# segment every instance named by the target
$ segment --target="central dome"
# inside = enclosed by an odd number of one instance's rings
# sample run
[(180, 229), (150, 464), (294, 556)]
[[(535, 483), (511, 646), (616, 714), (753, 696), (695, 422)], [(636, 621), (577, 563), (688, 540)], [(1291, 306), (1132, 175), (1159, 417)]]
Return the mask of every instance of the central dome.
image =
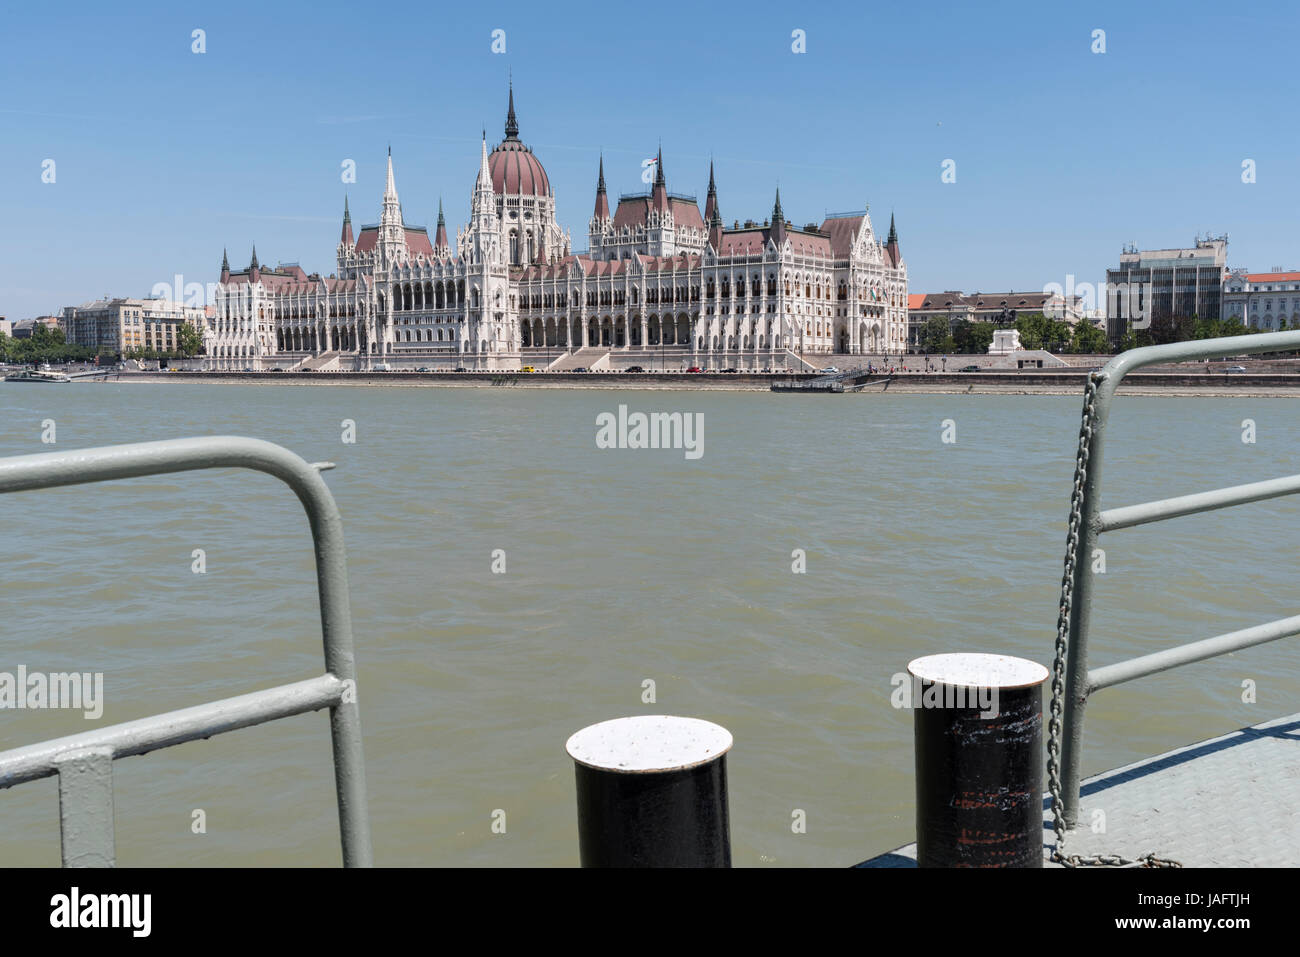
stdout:
[(488, 161), (494, 192), (498, 194), (519, 194), (545, 197), (551, 194), (549, 180), (541, 163), (527, 146), (520, 141), (511, 88), (504, 140), (493, 150)]
[(550, 196), (549, 180), (543, 166), (530, 149), (516, 138), (508, 137), (489, 155), (489, 168), (495, 193), (520, 194), (538, 196)]

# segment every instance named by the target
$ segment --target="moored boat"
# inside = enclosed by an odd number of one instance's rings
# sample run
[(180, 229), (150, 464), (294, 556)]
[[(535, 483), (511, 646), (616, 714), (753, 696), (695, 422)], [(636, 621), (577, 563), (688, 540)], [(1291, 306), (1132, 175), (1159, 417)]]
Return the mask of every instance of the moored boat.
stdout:
[(4, 376), (4, 381), (31, 382), (72, 382), (71, 378), (65, 373), (45, 369), (43, 370), (24, 370)]

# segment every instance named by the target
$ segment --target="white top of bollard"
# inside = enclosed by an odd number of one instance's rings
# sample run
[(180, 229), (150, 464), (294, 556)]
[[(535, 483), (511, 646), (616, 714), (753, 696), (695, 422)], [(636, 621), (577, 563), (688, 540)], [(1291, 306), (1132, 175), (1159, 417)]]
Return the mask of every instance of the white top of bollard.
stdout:
[(909, 673), (922, 680), (957, 686), (1000, 688), (1028, 687), (1045, 681), (1048, 676), (1048, 669), (1033, 661), (1011, 656), (980, 653), (951, 653), (925, 656), (912, 660), (908, 666)]
[(729, 731), (719, 725), (700, 719), (662, 715), (617, 718), (591, 725), (573, 734), (566, 743), (566, 751), (578, 763), (595, 769), (629, 773), (661, 772), (688, 769), (717, 759), (731, 748), (733, 739)]

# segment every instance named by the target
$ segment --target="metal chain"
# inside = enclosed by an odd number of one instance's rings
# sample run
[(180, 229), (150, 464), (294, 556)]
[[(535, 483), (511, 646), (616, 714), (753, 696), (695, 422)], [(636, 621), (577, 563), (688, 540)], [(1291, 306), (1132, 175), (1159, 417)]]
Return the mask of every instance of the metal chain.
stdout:
[(1148, 854), (1134, 860), (1115, 854), (1086, 857), (1066, 854), (1064, 849), (1067, 830), (1064, 823), (1060, 773), (1065, 685), (1065, 669), (1069, 645), (1069, 629), (1073, 598), (1083, 499), (1091, 444), (1095, 426), (1097, 389), (1102, 376), (1092, 371), (1087, 380), (1072, 495), (1052, 677), (1047, 765), (1055, 838), (1051, 860), (1065, 867), (1138, 865), (1149, 868), (1181, 868), (1180, 863)]

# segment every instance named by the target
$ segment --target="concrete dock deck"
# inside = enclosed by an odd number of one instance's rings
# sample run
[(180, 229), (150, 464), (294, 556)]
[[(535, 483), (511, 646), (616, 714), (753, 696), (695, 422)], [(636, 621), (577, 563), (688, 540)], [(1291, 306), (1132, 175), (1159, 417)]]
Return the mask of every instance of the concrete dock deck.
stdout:
[[(1151, 853), (1180, 862), (1184, 867), (1300, 867), (1300, 714), (1293, 714), (1172, 751), (1086, 779), (1082, 785), (1079, 824), (1067, 837), (1066, 848), (1068, 855), (1118, 854), (1131, 860)], [(859, 867), (916, 867), (916, 847), (914, 843), (863, 862)], [(1044, 860), (1049, 856), (1055, 841), (1049, 796), (1044, 798)], [(1105, 831), (1094, 833), (1092, 825), (1096, 811), (1104, 812)]]

